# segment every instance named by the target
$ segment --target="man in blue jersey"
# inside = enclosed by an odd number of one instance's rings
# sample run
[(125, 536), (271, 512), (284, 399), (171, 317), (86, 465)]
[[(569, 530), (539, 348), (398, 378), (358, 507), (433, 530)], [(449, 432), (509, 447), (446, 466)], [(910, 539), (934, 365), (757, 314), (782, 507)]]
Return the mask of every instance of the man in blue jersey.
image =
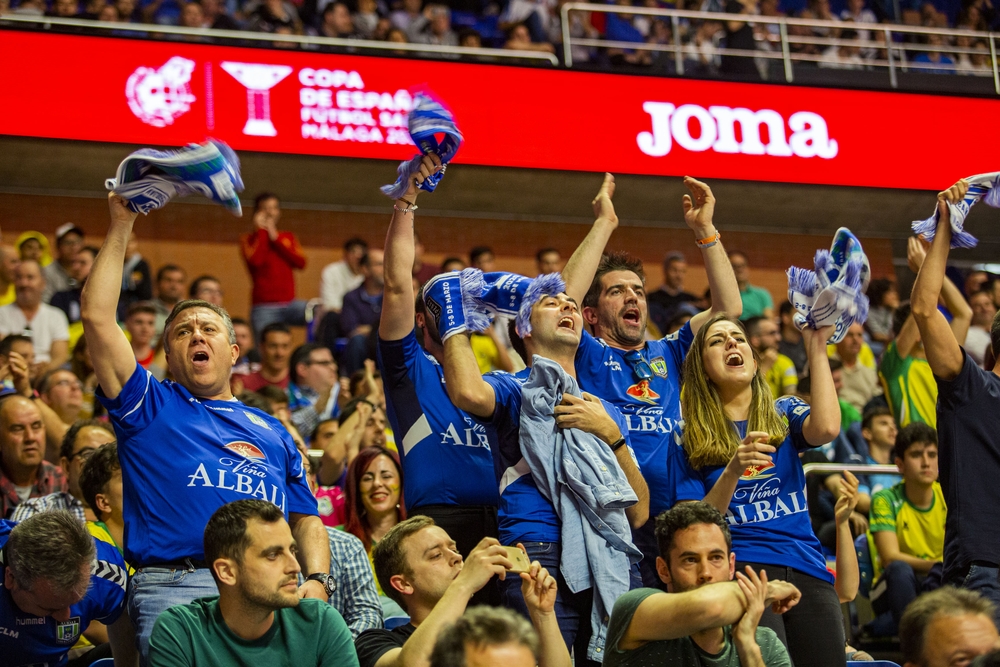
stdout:
[[(460, 553), (468, 555), (483, 537), (498, 537), (496, 513), (499, 500), (491, 450), (496, 444), (495, 430), (479, 422), (453, 405), (445, 390), (442, 368), (443, 347), (433, 319), (425, 314), (422, 301), (415, 307), (412, 273), (415, 249), (413, 204), (419, 191), (415, 185), (441, 168), (437, 155), (423, 157), (420, 174), (415, 175), (404, 198), (396, 200), (384, 250), (384, 293), (377, 347), (377, 358), (385, 389), (387, 414), (396, 437), (404, 472), (404, 494), (409, 515), (425, 514), (455, 539)], [(498, 603), (496, 585), (488, 584), (475, 598), (474, 603)]]
[[(656, 341), (646, 341), (647, 306), (642, 262), (619, 252), (601, 256), (618, 220), (609, 202), (563, 270), (567, 295), (583, 303), (583, 316), (595, 335), (584, 334), (575, 359), (581, 388), (617, 406), (625, 416), (631, 444), (649, 489), (651, 518), (672, 507), (676, 494), (666, 472), (681, 448), (673, 445), (672, 434), (680, 418), (680, 370), (695, 333), (712, 315), (722, 312), (738, 317), (742, 307), (737, 283), (713, 220), (715, 199), (708, 185), (689, 177), (683, 180), (691, 194), (683, 197), (684, 220), (693, 232), (705, 265), (713, 301), (711, 310), (696, 315), (676, 333)], [(654, 567), (658, 551), (653, 520), (633, 533), (633, 542), (645, 555), (640, 564), (644, 587), (663, 587)]]
[(276, 420), (235, 400), (230, 391), (230, 373), (239, 355), (231, 320), (223, 308), (194, 299), (177, 303), (166, 322), (163, 335), (168, 368), (175, 381), (158, 382), (136, 363), (128, 342), (115, 321), (126, 245), (136, 216), (120, 196), (109, 197), (111, 222), (106, 239), (82, 295), (82, 319), (99, 385), (98, 397), (108, 410), (117, 435), (124, 496), (124, 558), (137, 570), (129, 588), (129, 613), (135, 625), (140, 656), (145, 659), (150, 634), (157, 616), (166, 608), (218, 593), (204, 559), (202, 535), (211, 513), (228, 502), (246, 498), (264, 499), (283, 509), (298, 545), (298, 556), (307, 580), (300, 590), (300, 595), (327, 600), (330, 552), (326, 533), (302, 468), (302, 460), (289, 434)]
[(45, 665), (56, 667), (67, 664), (67, 654), (93, 620), (110, 626), (119, 618), (124, 606), (127, 573), (122, 558), (113, 545), (95, 541), (82, 522), (67, 510), (53, 510), (35, 515), (20, 523), (0, 520), (0, 627), (0, 662), (11, 667), (26, 665)]

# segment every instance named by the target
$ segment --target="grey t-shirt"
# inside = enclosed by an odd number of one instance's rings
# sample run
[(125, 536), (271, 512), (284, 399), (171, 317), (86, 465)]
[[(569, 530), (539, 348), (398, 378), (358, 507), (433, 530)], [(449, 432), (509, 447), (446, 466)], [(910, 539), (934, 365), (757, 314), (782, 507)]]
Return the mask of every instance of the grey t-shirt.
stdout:
[[(646, 598), (663, 592), (656, 589), (640, 588), (631, 591), (620, 597), (615, 604), (610, 622), (603, 666), (608, 667), (741, 667), (738, 653), (731, 639), (731, 626), (724, 627), (725, 643), (720, 653), (713, 655), (701, 649), (690, 637), (650, 642), (636, 649), (623, 651), (617, 648), (633, 618), (635, 611)], [(766, 667), (793, 667), (789, 655), (772, 629), (757, 627), (756, 638)]]

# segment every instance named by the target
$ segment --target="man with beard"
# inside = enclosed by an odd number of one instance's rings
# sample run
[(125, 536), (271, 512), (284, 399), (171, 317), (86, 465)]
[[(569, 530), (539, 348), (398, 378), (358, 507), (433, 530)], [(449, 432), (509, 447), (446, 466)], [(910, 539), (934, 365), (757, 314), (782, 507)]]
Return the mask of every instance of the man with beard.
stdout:
[(749, 343), (760, 358), (760, 366), (775, 399), (787, 395), (795, 395), (798, 384), (798, 377), (795, 365), (792, 359), (780, 353), (778, 349), (780, 334), (777, 324), (773, 320), (759, 316), (747, 319), (744, 323), (747, 333)]
[[(696, 332), (712, 316), (722, 312), (738, 317), (742, 307), (737, 282), (713, 221), (715, 199), (709, 186), (690, 177), (683, 180), (692, 195), (685, 195), (682, 203), (686, 225), (693, 231), (705, 265), (713, 301), (711, 310), (696, 315), (677, 332), (657, 341), (646, 341), (647, 305), (642, 262), (623, 253), (601, 254), (619, 222), (611, 207), (607, 215), (600, 216), (563, 271), (568, 296), (583, 303), (582, 315), (593, 331), (593, 337), (585, 332), (576, 355), (576, 367), (581, 388), (616, 406), (623, 414), (629, 430), (628, 437), (650, 491), (650, 516), (654, 517), (673, 506), (676, 494), (668, 473), (681, 449), (673, 444), (673, 432), (680, 419), (680, 368)], [(662, 587), (654, 565), (658, 552), (652, 520), (633, 532), (633, 542), (644, 554), (640, 567), (644, 586)]]
[(204, 554), (219, 590), (218, 596), (197, 599), (189, 604), (172, 607), (159, 616), (150, 639), (149, 663), (151, 667), (174, 667), (183, 665), (294, 664), (328, 665), (332, 667), (357, 667), (358, 661), (349, 629), (340, 614), (325, 601), (299, 597), (297, 579), (300, 569), (296, 554), (296, 542), (280, 508), (263, 500), (249, 499), (232, 502), (219, 508), (207, 523), (204, 536)]

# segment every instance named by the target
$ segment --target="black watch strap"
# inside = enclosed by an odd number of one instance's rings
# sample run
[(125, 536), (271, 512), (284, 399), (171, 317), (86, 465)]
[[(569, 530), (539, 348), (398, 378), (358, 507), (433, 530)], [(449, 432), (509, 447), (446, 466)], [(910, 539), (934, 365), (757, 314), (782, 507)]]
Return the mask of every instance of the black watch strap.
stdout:
[(609, 445), (612, 451), (614, 452), (616, 451), (626, 444), (626, 438), (623, 436), (617, 440)]
[(332, 596), (336, 588), (336, 581), (334, 577), (328, 573), (322, 572), (309, 574), (305, 579), (307, 581), (319, 581), (324, 587), (328, 596)]

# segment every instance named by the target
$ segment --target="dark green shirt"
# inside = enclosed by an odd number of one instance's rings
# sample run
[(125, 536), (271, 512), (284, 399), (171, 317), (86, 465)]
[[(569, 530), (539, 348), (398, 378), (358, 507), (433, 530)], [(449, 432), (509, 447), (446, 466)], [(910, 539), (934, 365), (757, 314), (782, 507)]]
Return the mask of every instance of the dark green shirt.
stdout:
[[(662, 591), (649, 588), (639, 588), (631, 591), (620, 597), (615, 604), (610, 622), (603, 666), (608, 667), (740, 667), (741, 663), (736, 648), (731, 639), (731, 625), (723, 629), (725, 637), (722, 650), (714, 656), (703, 650), (689, 637), (649, 642), (635, 649), (623, 651), (617, 648), (631, 622), (636, 610), (645, 599)], [(766, 667), (793, 667), (789, 655), (772, 629), (757, 627), (756, 638)]]
[(326, 602), (314, 599), (302, 599), (296, 607), (276, 610), (272, 627), (262, 637), (250, 641), (239, 638), (227, 627), (219, 609), (218, 596), (195, 599), (190, 604), (173, 607), (159, 615), (150, 639), (148, 662), (150, 667), (225, 667), (251, 665), (262, 667), (292, 666), (359, 667), (358, 659), (349, 629), (340, 614)]

